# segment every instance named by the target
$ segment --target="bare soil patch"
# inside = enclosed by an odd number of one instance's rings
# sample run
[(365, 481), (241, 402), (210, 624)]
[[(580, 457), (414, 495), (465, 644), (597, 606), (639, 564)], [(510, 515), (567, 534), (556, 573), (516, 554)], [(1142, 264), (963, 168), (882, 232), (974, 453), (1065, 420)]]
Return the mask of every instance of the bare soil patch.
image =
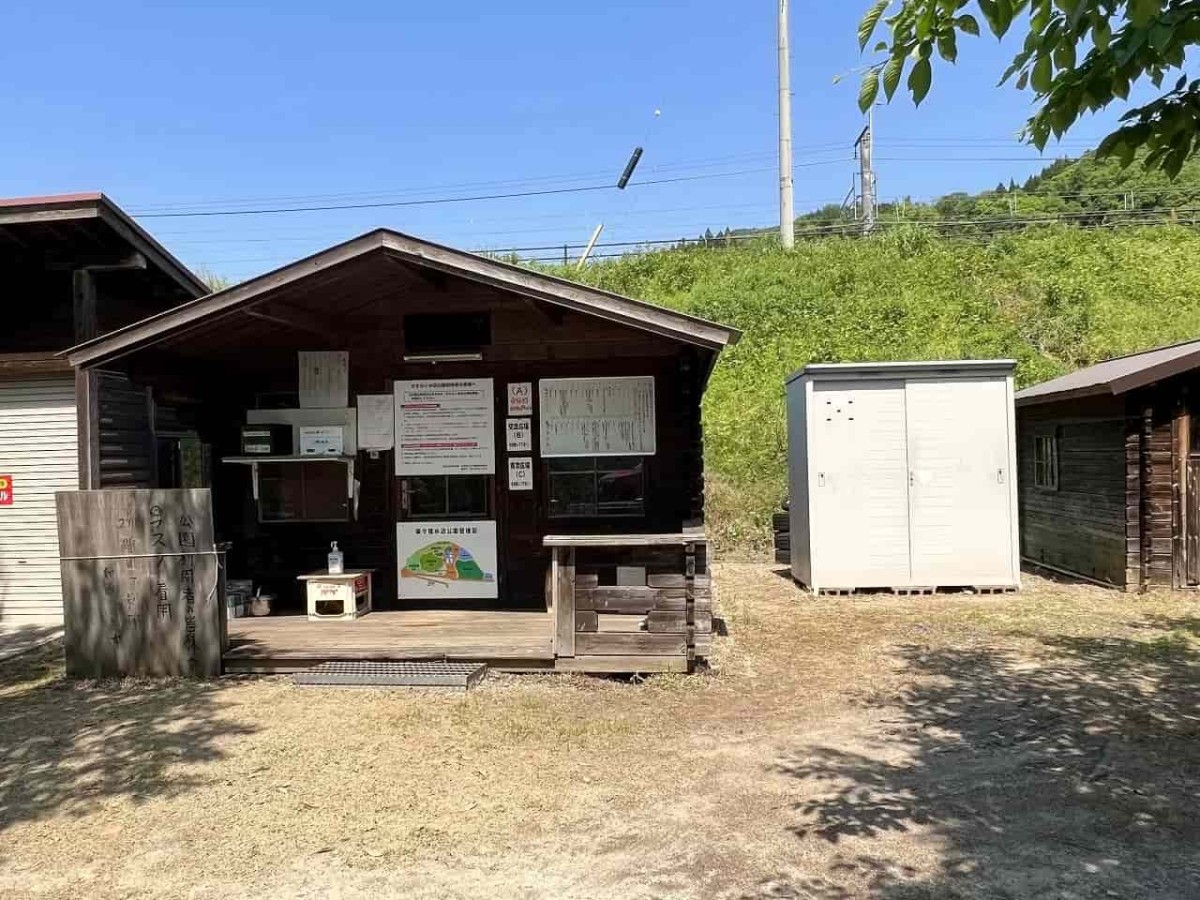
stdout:
[(284, 678), (82, 684), (65, 681), (57, 649), (0, 663), (0, 896), (45, 898), (232, 897), (877, 898), (1200, 897), (1200, 602), (1184, 593), (1137, 596), (1031, 578), (1020, 596), (810, 598), (765, 564), (719, 565), (719, 604), (730, 625), (709, 674), (632, 681), (560, 676), (494, 676), (470, 695), (299, 690)]

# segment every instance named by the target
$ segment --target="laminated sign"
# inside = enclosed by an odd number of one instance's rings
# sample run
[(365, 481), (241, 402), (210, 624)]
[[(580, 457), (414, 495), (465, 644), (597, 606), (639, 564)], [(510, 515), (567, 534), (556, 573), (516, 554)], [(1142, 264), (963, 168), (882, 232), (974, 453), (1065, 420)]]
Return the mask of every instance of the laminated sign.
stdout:
[(430, 379), (395, 381), (395, 475), (495, 474), (495, 440), (492, 378), (479, 379)]
[(0, 506), (9, 506), (13, 504), (13, 483), (11, 475), (0, 475)]
[(532, 464), (532, 457), (510, 457), (509, 462), (509, 491), (528, 491), (533, 489)]

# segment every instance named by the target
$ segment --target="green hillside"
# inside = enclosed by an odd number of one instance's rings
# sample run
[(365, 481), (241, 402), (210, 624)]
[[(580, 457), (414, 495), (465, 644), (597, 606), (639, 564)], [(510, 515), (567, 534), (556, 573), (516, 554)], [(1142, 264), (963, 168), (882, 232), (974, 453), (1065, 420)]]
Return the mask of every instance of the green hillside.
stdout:
[(870, 238), (827, 238), (800, 242), (788, 253), (764, 240), (720, 250), (684, 249), (618, 259), (563, 273), (603, 287), (731, 324), (745, 331), (743, 341), (725, 354), (713, 377), (704, 404), (710, 531), (720, 548), (745, 550), (767, 548), (770, 511), (785, 494), (784, 377), (809, 362), (1010, 357), (1019, 360), (1018, 381), (1023, 386), (1114, 355), (1200, 335), (1200, 233), (1182, 225), (1088, 230), (1059, 225), (1007, 233), (987, 239), (939, 236), (920, 226), (909, 224)]

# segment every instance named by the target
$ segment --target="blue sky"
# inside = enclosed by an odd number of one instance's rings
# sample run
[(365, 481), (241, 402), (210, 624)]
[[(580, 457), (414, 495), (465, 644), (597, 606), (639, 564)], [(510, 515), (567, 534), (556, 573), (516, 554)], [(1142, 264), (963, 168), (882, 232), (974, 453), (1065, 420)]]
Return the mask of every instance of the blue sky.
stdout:
[[(731, 226), (770, 224), (776, 214), (775, 2), (656, 2), (587, 4), (518, 0), (506, 4), (458, 3), (209, 3), (194, 6), (126, 2), (9, 3), (1, 13), (6, 75), (0, 86), (0, 196), (103, 189), (187, 263), (239, 281), (377, 226), (388, 226), (471, 250), (581, 243), (604, 220), (606, 242), (673, 238)], [(1028, 112), (1028, 96), (994, 84), (1012, 52), (986, 34), (960, 43), (960, 64), (936, 70), (933, 92), (919, 110), (900, 98), (876, 114), (879, 192), (883, 199), (979, 189), (1035, 172), (1045, 160), (1015, 137)], [(855, 168), (850, 147), (861, 127), (855, 75), (835, 84), (835, 77), (861, 66), (854, 29), (867, 0), (793, 0), (792, 39), (797, 212), (843, 199)], [(636, 178), (669, 183), (481, 202), (269, 215), (182, 217), (162, 213), (461, 197), (602, 184), (613, 182), (635, 144), (647, 148)], [(1086, 120), (1047, 158), (1092, 147), (1116, 115)]]

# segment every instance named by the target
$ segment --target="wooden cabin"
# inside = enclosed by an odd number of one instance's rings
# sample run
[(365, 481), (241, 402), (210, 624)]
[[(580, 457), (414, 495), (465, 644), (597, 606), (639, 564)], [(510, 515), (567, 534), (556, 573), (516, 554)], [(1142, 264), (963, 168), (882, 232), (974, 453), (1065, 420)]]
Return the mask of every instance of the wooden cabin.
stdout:
[[(735, 329), (387, 230), (379, 230), (73, 348), (80, 411), (80, 487), (212, 487), (216, 538), (228, 544), (227, 576), (275, 595), (271, 617), (230, 619), (226, 669), (280, 672), (338, 659), (477, 659), (508, 668), (637, 671), (687, 670), (710, 651), (712, 613), (705, 538), (700, 400), (720, 350), (738, 339)], [(309, 621), (303, 576), (323, 572), (335, 540), (349, 569), (371, 572), (372, 612), (348, 621)]]
[(1016, 393), (1018, 440), (1021, 551), (1026, 561), (1132, 591), (1156, 587), (1186, 588), (1200, 585), (1200, 403), (1200, 341), (1192, 341), (1109, 360)]
[(4, 320), (0, 328), (0, 628), (62, 627), (62, 608), (54, 492), (74, 488), (78, 480), (75, 387), (71, 365), (56, 355), (72, 345), (207, 293), (205, 284), (100, 192), (0, 200), (0, 294), (4, 299)]

